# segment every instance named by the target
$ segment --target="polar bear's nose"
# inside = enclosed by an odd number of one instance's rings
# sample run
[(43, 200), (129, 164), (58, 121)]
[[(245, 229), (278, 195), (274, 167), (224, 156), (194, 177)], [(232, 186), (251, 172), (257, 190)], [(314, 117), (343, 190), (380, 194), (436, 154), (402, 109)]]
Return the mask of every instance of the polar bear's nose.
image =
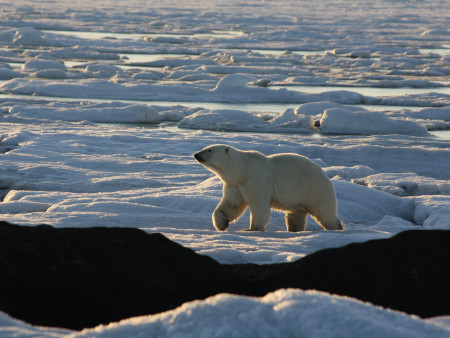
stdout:
[(197, 154), (194, 154), (195, 159), (199, 162), (201, 163), (206, 161), (205, 160), (205, 159), (201, 157), (199, 153), (195, 153)]

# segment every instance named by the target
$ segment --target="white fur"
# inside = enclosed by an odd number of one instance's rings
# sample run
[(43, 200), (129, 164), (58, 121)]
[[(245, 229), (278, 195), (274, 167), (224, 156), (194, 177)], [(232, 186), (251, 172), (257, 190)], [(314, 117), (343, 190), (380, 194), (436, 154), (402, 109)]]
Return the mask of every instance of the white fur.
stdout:
[(342, 224), (336, 215), (337, 209), (337, 202), (335, 192), (331, 182), (319, 166), (307, 158), (296, 154), (279, 154), (267, 156), (255, 151), (242, 151), (227, 145), (212, 145), (195, 154), (195, 158), (203, 165), (218, 176), (223, 182), (223, 197), (213, 214), (213, 225), (219, 231), (226, 230), (230, 222), (239, 218), (249, 206), (251, 215), (249, 230), (264, 231), (269, 222), (271, 209), (284, 211), (286, 215), (287, 231), (301, 231), (305, 229), (307, 216), (309, 212), (324, 229), (335, 230), (342, 230)]

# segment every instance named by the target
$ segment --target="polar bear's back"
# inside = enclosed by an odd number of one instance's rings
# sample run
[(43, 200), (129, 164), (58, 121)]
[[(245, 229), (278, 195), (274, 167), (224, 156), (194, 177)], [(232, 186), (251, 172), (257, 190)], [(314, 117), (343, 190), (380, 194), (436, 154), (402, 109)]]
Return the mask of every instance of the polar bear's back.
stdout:
[(295, 172), (299, 175), (313, 175), (318, 172), (323, 173), (321, 167), (306, 157), (301, 155), (288, 153), (284, 153), (282, 154), (277, 154), (269, 156), (268, 157), (273, 166), (274, 170), (286, 173), (291, 175)]
[(297, 203), (301, 203), (308, 207), (306, 204), (317, 204), (318, 200), (323, 200), (325, 196), (334, 196), (334, 189), (330, 181), (319, 165), (318, 165), (306, 157), (296, 154), (276, 154), (276, 155), (267, 156), (271, 164), (273, 175), (273, 197), (281, 203), (280, 207), (287, 208), (292, 202)]

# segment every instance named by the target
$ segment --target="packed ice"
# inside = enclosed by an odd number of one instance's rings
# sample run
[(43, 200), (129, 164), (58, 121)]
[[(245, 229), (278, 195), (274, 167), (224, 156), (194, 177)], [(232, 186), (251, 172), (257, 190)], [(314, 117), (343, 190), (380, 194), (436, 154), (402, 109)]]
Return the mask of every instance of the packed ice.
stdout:
[[(23, 225), (49, 224), (58, 227), (134, 227), (163, 234), (181, 244), (225, 264), (289, 262), (321, 249), (388, 237), (408, 229), (450, 229), (450, 51), (450, 2), (396, 1), (252, 1), (124, 1), (38, 2), (0, 0), (0, 219)], [(64, 330), (35, 327), (0, 314), (0, 336), (137, 336), (144, 332), (154, 336), (273, 336), (449, 337), (448, 318), (423, 319), (338, 296), (313, 291), (281, 290), (261, 298), (221, 295), (187, 304), (167, 313), (130, 319), (78, 333)], [(338, 214), (345, 224), (345, 231), (323, 231), (310, 217), (305, 233), (286, 233), (283, 214), (274, 211), (266, 233), (242, 232), (249, 224), (248, 212), (224, 233), (214, 231), (210, 216), (222, 195), (222, 183), (195, 161), (192, 154), (212, 143), (225, 143), (244, 150), (257, 150), (267, 155), (285, 152), (303, 154), (319, 164), (334, 183), (338, 200)]]

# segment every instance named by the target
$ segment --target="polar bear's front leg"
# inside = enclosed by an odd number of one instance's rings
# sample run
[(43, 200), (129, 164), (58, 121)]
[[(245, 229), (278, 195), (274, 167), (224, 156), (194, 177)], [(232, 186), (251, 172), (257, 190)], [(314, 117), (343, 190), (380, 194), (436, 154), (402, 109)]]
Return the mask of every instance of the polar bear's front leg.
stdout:
[(213, 218), (213, 224), (216, 230), (219, 231), (223, 231), (227, 229), (229, 225), (229, 219), (224, 211), (219, 206), (214, 210), (212, 220)]
[(265, 231), (266, 228), (270, 220), (271, 204), (271, 185), (265, 183), (271, 181), (266, 177), (261, 177), (261, 175), (254, 175), (245, 185), (240, 188), (243, 197), (247, 202), (250, 209), (250, 227), (246, 231)]
[(250, 227), (247, 231), (265, 231), (266, 228), (270, 220), (270, 214), (271, 210), (270, 205), (270, 200), (260, 198), (260, 199), (249, 205), (251, 215), (250, 216)]
[(239, 218), (244, 212), (247, 207), (247, 205), (237, 187), (235, 187), (224, 184), (223, 191), (223, 196), (221, 201), (214, 211), (212, 216), (213, 222), (214, 227), (219, 231), (223, 231), (227, 229), (230, 223)]

